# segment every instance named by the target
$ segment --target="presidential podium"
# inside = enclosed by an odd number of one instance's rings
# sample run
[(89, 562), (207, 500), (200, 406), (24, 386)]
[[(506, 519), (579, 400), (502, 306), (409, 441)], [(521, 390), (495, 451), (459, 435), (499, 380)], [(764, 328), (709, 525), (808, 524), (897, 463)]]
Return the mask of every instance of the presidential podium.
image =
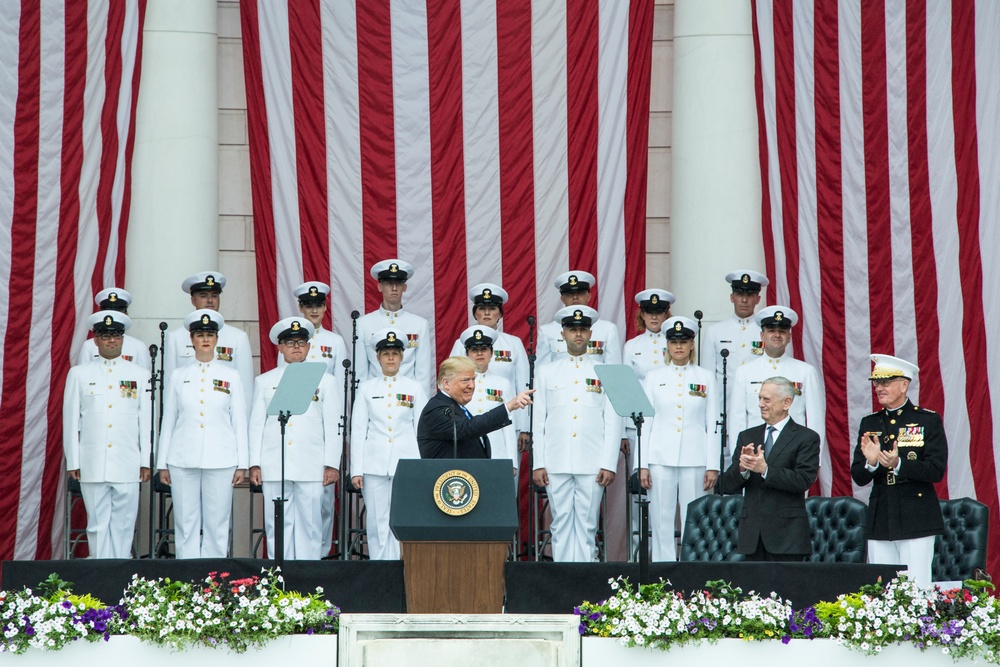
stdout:
[(504, 568), (512, 538), (518, 525), (515, 482), (510, 461), (479, 459), (400, 460), (393, 481), (389, 526), (401, 545), (408, 613), (502, 613), (504, 598)]

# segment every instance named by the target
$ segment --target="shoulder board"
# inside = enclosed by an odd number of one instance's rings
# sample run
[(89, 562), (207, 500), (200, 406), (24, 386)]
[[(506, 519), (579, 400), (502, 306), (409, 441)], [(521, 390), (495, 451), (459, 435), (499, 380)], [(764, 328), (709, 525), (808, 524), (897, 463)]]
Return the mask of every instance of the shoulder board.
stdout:
[(927, 414), (937, 414), (935, 411), (925, 408), (914, 405), (913, 407), (915, 412), (917, 412)]
[(878, 411), (867, 414), (865, 418), (878, 416), (882, 411), (880, 410)]

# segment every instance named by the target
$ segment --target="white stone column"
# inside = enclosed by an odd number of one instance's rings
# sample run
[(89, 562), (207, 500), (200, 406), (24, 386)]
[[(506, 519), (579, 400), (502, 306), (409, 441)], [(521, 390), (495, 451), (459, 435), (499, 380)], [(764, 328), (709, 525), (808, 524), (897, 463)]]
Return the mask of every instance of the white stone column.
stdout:
[(760, 219), (761, 201), (757, 122), (754, 91), (754, 60), (750, 3), (745, 0), (675, 0), (672, 137), (672, 206), (670, 226), (670, 288), (679, 298), (672, 312), (690, 317), (697, 308), (704, 312), (705, 322), (721, 320), (733, 314), (724, 274), (744, 267), (764, 271), (764, 263)]
[(130, 308), (134, 335), (147, 342), (159, 344), (158, 322), (165, 320), (175, 326), (191, 309), (190, 299), (181, 290), (182, 279), (198, 271), (218, 268), (218, 158), (217, 3), (204, 0), (149, 0), (143, 36), (142, 76), (138, 102), (135, 149), (133, 160), (132, 208), (126, 245), (126, 287), (134, 296), (134, 306)]

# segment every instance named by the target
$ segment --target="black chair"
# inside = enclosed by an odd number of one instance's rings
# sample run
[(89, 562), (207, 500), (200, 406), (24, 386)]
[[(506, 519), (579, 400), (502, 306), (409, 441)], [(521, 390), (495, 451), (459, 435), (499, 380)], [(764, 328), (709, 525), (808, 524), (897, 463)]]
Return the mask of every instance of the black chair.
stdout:
[(738, 534), (738, 523), (743, 504), (743, 495), (705, 495), (688, 504), (680, 554), (680, 561), (742, 561), (746, 558), (737, 552)]
[(944, 521), (944, 534), (937, 536), (932, 564), (932, 581), (960, 581), (973, 578), (977, 569), (984, 570), (986, 565), (989, 519), (989, 510), (986, 505), (970, 498), (940, 500), (941, 509)]
[(838, 497), (810, 497), (806, 499), (806, 508), (809, 519), (812, 542), (812, 553), (810, 561), (818, 562), (866, 563), (865, 516), (867, 507), (863, 502), (848, 496)]

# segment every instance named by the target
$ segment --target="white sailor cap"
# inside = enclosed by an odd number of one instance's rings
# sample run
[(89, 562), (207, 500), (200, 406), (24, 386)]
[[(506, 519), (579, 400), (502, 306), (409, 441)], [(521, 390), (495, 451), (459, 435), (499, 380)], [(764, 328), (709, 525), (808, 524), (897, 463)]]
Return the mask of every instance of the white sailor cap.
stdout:
[(506, 303), (509, 297), (507, 292), (501, 286), (491, 283), (480, 283), (471, 288), (469, 292), (469, 298), (473, 301), (474, 305), (484, 305), (501, 306)]
[(125, 314), (116, 310), (105, 309), (94, 313), (87, 320), (88, 326), (96, 333), (122, 333), (131, 327), (131, 319)]
[(697, 325), (694, 321), (686, 317), (680, 316), (676, 316), (668, 319), (663, 325), (662, 330), (668, 340), (689, 340), (694, 339), (696, 335)]
[(109, 287), (102, 290), (95, 295), (95, 304), (102, 310), (126, 310), (132, 301), (132, 296), (128, 291), (115, 287)]
[(593, 275), (584, 271), (572, 270), (563, 273), (557, 276), (554, 281), (554, 286), (560, 290), (560, 293), (589, 291), (596, 286), (596, 280)]
[(378, 352), (384, 349), (398, 349), (403, 353), (407, 347), (406, 334), (395, 328), (390, 327), (384, 328), (372, 334), (369, 343), (374, 349)]
[(641, 310), (652, 313), (666, 312), (676, 299), (675, 295), (668, 291), (661, 289), (654, 288), (644, 290), (636, 294), (634, 298)]
[(202, 291), (215, 291), (221, 293), (226, 283), (226, 279), (224, 275), (217, 271), (206, 271), (190, 276), (183, 281), (182, 286), (183, 291), (190, 294)]
[(216, 311), (211, 309), (198, 309), (189, 314), (184, 320), (184, 327), (190, 332), (201, 331), (218, 332), (224, 325), (224, 319), (222, 315)]
[(295, 288), (294, 293), (300, 304), (323, 304), (331, 290), (330, 286), (326, 283), (315, 281), (308, 281)]
[(373, 265), (370, 270), (370, 275), (378, 281), (391, 280), (401, 282), (405, 282), (412, 277), (414, 270), (413, 266), (408, 262), (398, 259), (387, 259), (379, 262)]
[(796, 312), (787, 306), (779, 305), (775, 305), (763, 309), (758, 312), (755, 317), (756, 323), (762, 327), (776, 327), (789, 329), (797, 324), (798, 320), (798, 316)]
[(497, 337), (497, 332), (490, 327), (479, 325), (473, 325), (464, 330), (460, 335), (459, 339), (464, 346), (466, 350), (476, 347), (492, 347)]
[(761, 289), (769, 284), (768, 278), (762, 274), (756, 271), (744, 269), (728, 273), (724, 279), (731, 285), (733, 292), (752, 293), (759, 293)]
[(919, 369), (915, 364), (894, 356), (881, 354), (872, 354), (871, 359), (874, 365), (870, 375), (869, 380), (874, 380), (901, 377), (911, 380), (915, 377)]
[(575, 305), (562, 308), (555, 314), (555, 321), (562, 326), (581, 326), (589, 328), (598, 318), (598, 311), (587, 306), (581, 305)]
[(286, 339), (296, 337), (303, 338), (307, 340), (311, 338), (314, 333), (315, 329), (311, 322), (305, 318), (300, 316), (286, 317), (273, 325), (269, 333), (269, 337), (272, 343), (277, 344)]

